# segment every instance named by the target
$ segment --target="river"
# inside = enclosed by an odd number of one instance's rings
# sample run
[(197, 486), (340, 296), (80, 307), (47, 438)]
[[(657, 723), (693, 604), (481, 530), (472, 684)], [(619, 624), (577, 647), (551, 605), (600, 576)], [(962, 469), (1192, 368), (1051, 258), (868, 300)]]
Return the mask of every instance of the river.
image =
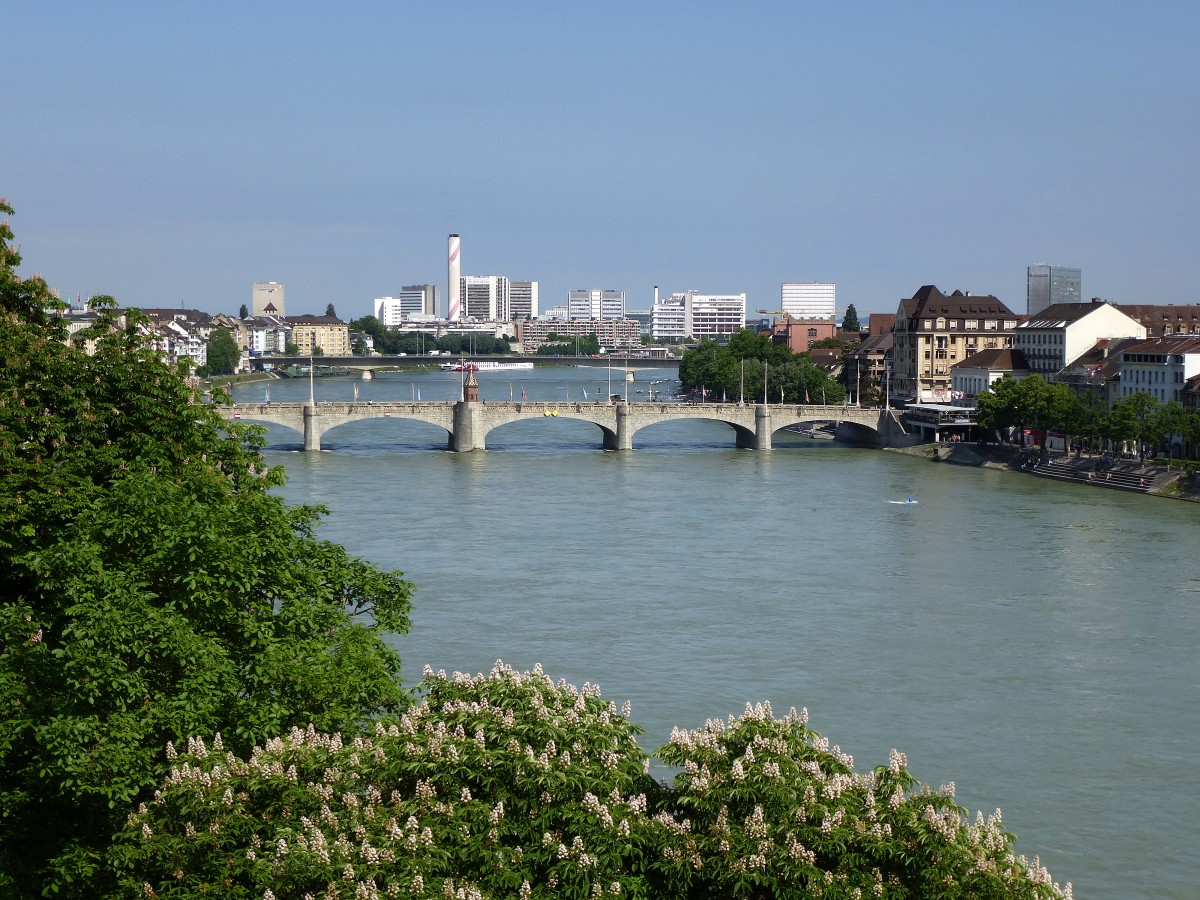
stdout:
[[(1195, 562), (1200, 509), (1192, 504), (1065, 484), (1002, 471), (969, 469), (777, 433), (773, 452), (734, 450), (731, 428), (715, 422), (668, 422), (638, 433), (633, 453), (602, 453), (596, 426), (551, 418), (515, 423), (491, 433), (486, 453), (449, 454), (444, 430), (387, 419), (352, 423), (325, 434), (322, 453), (304, 454), (294, 432), (272, 430), (270, 459), (288, 468), (287, 498), (329, 507), (322, 535), (381, 565), (401, 569), (417, 586), (410, 634), (396, 639), (411, 683), (424, 667), (486, 672), (498, 658), (525, 669), (539, 662), (555, 677), (596, 683), (619, 705), (628, 698), (649, 750), (665, 742), (673, 725), (693, 728), (767, 698), (781, 715), (791, 706), (809, 708), (812, 725), (854, 756), (859, 771), (885, 762), (892, 746), (907, 753), (911, 771), (928, 784), (957, 783), (959, 803), (972, 811), (1001, 809), (1022, 853), (1035, 855), (1082, 898), (1195, 897), (1200, 783), (1193, 772), (1200, 729), (1200, 573)], [(432, 372), (315, 380), (316, 399), (397, 399), (457, 399), (459, 375)], [(607, 370), (561, 369), (479, 374), (483, 398), (564, 399), (607, 388)], [(308, 381), (274, 381), (271, 400), (307, 399)], [(629, 399), (643, 398), (649, 381), (674, 374), (638, 373)], [(239, 401), (263, 400), (265, 385), (236, 387)]]

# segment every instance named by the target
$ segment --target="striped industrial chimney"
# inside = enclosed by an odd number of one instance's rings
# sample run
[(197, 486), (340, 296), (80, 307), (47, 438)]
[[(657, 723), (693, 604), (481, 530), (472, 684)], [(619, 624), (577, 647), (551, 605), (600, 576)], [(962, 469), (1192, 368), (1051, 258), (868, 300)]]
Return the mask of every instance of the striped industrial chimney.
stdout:
[(448, 320), (454, 322), (460, 319), (461, 306), (460, 287), (461, 264), (460, 255), (461, 244), (459, 234), (450, 234), (448, 238)]

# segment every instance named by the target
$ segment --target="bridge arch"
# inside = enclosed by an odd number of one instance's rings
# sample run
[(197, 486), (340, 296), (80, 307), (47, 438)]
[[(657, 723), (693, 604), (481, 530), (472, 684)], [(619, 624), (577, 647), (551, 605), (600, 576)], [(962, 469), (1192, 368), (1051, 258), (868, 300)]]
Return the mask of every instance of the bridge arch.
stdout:
[(490, 435), (498, 429), (515, 423), (542, 420), (562, 421), (567, 420), (584, 422), (597, 426), (601, 432), (603, 449), (619, 450), (615, 405), (583, 402), (524, 401), (505, 405), (487, 404), (487, 421), (479, 426), (481, 442), (486, 445)]
[[(755, 449), (758, 445), (758, 435), (753, 425), (734, 420), (730, 417), (714, 413), (712, 414), (698, 414), (684, 418), (663, 418), (639, 422), (631, 425), (630, 439), (634, 442), (639, 434), (663, 425), (668, 425), (674, 422), (709, 422), (726, 425), (732, 429), (734, 436), (734, 446), (739, 449)], [(754, 423), (752, 417), (749, 422)]]
[[(322, 420), (320, 430), (320, 436), (323, 441), (331, 432), (335, 432), (345, 426), (361, 423), (369, 423), (364, 427), (371, 428), (384, 421), (402, 426), (415, 423), (420, 426), (429, 426), (435, 438), (432, 442), (443, 447), (449, 447), (453, 431), (443, 422), (430, 421), (428, 416), (395, 414), (386, 416), (347, 416), (335, 421)], [(383, 428), (378, 430), (390, 437), (395, 436), (396, 428)], [(427, 430), (421, 427), (420, 431)]]

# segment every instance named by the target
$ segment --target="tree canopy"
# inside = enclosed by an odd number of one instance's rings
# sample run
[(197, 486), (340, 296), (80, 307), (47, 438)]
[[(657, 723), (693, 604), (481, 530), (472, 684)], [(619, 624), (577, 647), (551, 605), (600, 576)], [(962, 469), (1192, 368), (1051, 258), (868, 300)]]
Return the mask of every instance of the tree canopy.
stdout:
[(702, 393), (710, 399), (743, 400), (749, 403), (762, 402), (765, 395), (768, 402), (841, 404), (845, 396), (845, 389), (823, 369), (812, 363), (808, 355), (794, 353), (785, 345), (773, 343), (768, 337), (743, 330), (735, 333), (724, 346), (707, 339), (695, 348), (685, 351), (680, 362), (680, 382), (685, 388)]
[(178, 755), (160, 792), (130, 819), (117, 850), (128, 896), (298, 897), (302, 896), (536, 898), (855, 898), (1052, 898), (1065, 894), (1038, 863), (1016, 855), (998, 814), (970, 823), (953, 799), (953, 787), (925, 788), (908, 772), (904, 755), (893, 750), (887, 764), (857, 774), (849, 757), (808, 726), (807, 711), (776, 718), (769, 704), (748, 705), (742, 716), (711, 720), (697, 731), (677, 730), (657, 755), (677, 773), (669, 785), (649, 776), (651, 760), (635, 742), (639, 729), (592, 685), (576, 688), (536, 670), (522, 673), (499, 662), (489, 675), (425, 674), (421, 703), (402, 718), (355, 737), (298, 728), (239, 758), (220, 743), (190, 742)]
[(856, 332), (861, 331), (861, 327), (856, 309), (854, 304), (849, 304), (843, 316), (841, 327), (844, 332)]
[(228, 329), (218, 328), (211, 333), (207, 343), (206, 366), (208, 373), (212, 375), (231, 375), (236, 371), (240, 360), (241, 353), (232, 334)]
[(1176, 435), (1194, 447), (1200, 444), (1200, 415), (1186, 413), (1179, 401), (1162, 402), (1150, 392), (1138, 391), (1119, 397), (1109, 406), (1094, 392), (1079, 396), (1065, 384), (1049, 383), (1038, 374), (1019, 379), (1005, 376), (977, 396), (977, 421), (982, 427), (1002, 431), (1014, 427), (1020, 431), (1030, 427), (1041, 430), (1043, 448), (1050, 430), (1060, 430), (1066, 434), (1095, 440), (1134, 444), (1141, 450), (1170, 447)]
[(316, 536), (319, 507), (290, 507), (272, 493), (284, 475), (264, 464), (260, 431), (224, 421), (144, 340), (138, 312), (118, 317), (111, 300), (101, 299), (95, 356), (67, 343), (58, 302), (42, 278), (18, 276), (19, 259), (7, 219), (0, 226), (0, 491), (7, 500), (0, 507), (0, 710), (0, 895), (100, 896), (111, 886), (108, 846), (132, 807), (147, 799), (169, 769), (163, 750), (168, 742), (221, 732), (230, 748), (242, 752), (294, 726), (353, 729), (378, 715), (403, 710), (410, 702), (399, 681), (399, 660), (382, 633), (407, 629), (410, 587), (399, 574), (381, 571)]

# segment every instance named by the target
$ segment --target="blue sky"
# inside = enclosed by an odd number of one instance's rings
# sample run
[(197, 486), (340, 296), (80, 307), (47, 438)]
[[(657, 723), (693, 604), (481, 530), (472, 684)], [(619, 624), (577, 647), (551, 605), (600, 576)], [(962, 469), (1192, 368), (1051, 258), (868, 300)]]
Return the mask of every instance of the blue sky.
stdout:
[(540, 280), (544, 307), (576, 288), (623, 288), (629, 308), (648, 308), (653, 291), (747, 292), (749, 308), (777, 309), (782, 281), (836, 281), (839, 307), (889, 312), (924, 283), (997, 296), (1019, 313), (1025, 309), (1025, 267), (1041, 262), (1082, 268), (1084, 294), (1133, 303), (1200, 303), (1194, 275), (1200, 175), (1200, 5), (1193, 3), (553, 3), (207, 3), (7, 3), (2, 16), (8, 77), (0, 150), (0, 193), (17, 209), (13, 223), (28, 272), (40, 271), (65, 295), (110, 293), (126, 304), (236, 312), (257, 279), (286, 283), (288, 313), (320, 312), (331, 302), (344, 319), (370, 313), (372, 300), (413, 282), (446, 283), (446, 234), (462, 234), (463, 273)]

